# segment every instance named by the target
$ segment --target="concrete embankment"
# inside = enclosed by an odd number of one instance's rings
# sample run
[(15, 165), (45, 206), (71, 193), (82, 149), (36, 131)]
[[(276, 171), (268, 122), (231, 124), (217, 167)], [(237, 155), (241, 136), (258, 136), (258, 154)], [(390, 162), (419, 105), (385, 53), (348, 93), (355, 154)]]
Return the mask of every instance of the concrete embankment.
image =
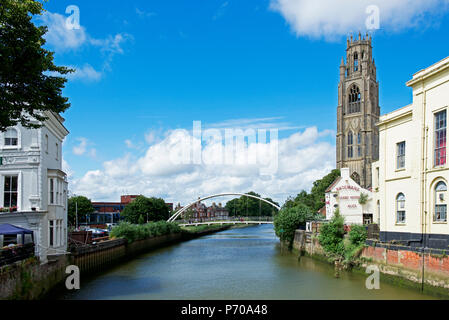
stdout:
[[(414, 252), (411, 248), (392, 245), (385, 245), (374, 242), (370, 242), (363, 250), (351, 271), (365, 274), (366, 268), (373, 265), (377, 267), (381, 274), (380, 280), (386, 282), (400, 286), (420, 290), (427, 294), (436, 295), (440, 297), (449, 298), (449, 257), (445, 254), (436, 254), (432, 252)], [(315, 259), (327, 262), (329, 261), (318, 239), (318, 234), (314, 234), (301, 230), (297, 230), (294, 237), (293, 248), (298, 251), (303, 255), (309, 256)]]
[(64, 255), (49, 257), (49, 262), (45, 264), (40, 264), (38, 260), (34, 258), (18, 262), (0, 269), (0, 299), (4, 300), (7, 299), (38, 299), (45, 298), (51, 290), (59, 290), (64, 287), (65, 280), (67, 277), (66, 270), (67, 266), (72, 265), (78, 266), (80, 271), (81, 276), (90, 276), (103, 271), (117, 264), (131, 259), (137, 255), (145, 253), (155, 249), (170, 245), (176, 243), (193, 239), (228, 229), (231, 226), (225, 225), (195, 232), (185, 232), (172, 234), (136, 241), (129, 243), (124, 239), (116, 239), (102, 242), (92, 245), (75, 248), (70, 255)]

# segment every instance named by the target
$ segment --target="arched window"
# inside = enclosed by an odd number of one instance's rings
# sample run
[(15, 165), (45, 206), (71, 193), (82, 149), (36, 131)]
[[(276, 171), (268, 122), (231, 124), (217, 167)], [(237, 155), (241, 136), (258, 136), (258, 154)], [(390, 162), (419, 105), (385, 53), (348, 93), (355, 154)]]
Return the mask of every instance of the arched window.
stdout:
[(400, 193), (396, 198), (396, 222), (400, 224), (401, 224), (405, 223), (406, 219), (405, 202), (405, 195), (402, 193)]
[(361, 96), (358, 86), (354, 85), (350, 89), (348, 101), (349, 102), (348, 111), (349, 114), (354, 113), (360, 112), (360, 108)]
[(361, 145), (362, 141), (361, 134), (360, 131), (357, 135), (357, 156), (360, 157), (362, 156), (362, 152)]
[(360, 184), (360, 175), (356, 172), (355, 172), (351, 175), (351, 179), (353, 179), (359, 186)]
[(354, 72), (358, 71), (359, 67), (358, 53), (356, 51), (354, 54)]
[(446, 198), (447, 188), (446, 184), (442, 181), (441, 181), (436, 185), (435, 190), (435, 204), (434, 221), (437, 222), (446, 222), (447, 220), (447, 209)]
[(347, 147), (348, 145), (348, 158), (352, 158), (353, 156), (353, 135), (351, 131), (349, 131), (348, 136)]
[(10, 128), (6, 130), (4, 137), (5, 137), (4, 141), (4, 145), (7, 146), (17, 146), (18, 144), (18, 134), (17, 130), (13, 128)]

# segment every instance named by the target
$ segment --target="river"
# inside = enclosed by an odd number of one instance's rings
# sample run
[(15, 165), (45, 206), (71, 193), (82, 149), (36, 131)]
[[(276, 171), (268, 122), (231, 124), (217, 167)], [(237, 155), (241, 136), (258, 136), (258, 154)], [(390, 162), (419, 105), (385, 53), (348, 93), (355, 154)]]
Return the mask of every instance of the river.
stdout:
[(365, 288), (365, 276), (344, 271), (339, 279), (335, 278), (332, 266), (303, 256), (298, 262), (297, 256), (280, 248), (279, 241), (275, 236), (272, 224), (244, 228), (233, 229), (163, 248), (141, 256), (112, 268), (93, 278), (82, 279), (80, 290), (59, 294), (56, 299), (193, 299), (197, 300), (208, 299), (246, 299), (250, 300), (279, 299), (293, 300), (302, 299), (433, 299), (415, 290), (400, 288), (381, 282), (379, 290), (369, 290)]

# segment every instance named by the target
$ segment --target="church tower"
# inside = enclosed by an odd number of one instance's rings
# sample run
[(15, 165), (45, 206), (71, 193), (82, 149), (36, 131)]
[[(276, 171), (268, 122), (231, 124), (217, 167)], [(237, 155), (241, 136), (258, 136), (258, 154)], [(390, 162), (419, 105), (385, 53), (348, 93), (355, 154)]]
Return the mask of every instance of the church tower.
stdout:
[(379, 84), (376, 77), (376, 68), (372, 53), (372, 38), (368, 34), (364, 37), (359, 33), (358, 39), (347, 39), (346, 62), (342, 59), (340, 67), (340, 80), (338, 90), (337, 125), (336, 149), (337, 169), (349, 167), (352, 178), (364, 188), (370, 188), (372, 184), (371, 167), (372, 162), (378, 160), (379, 148), (379, 133), (375, 125), (378, 121), (380, 113), (379, 100)]

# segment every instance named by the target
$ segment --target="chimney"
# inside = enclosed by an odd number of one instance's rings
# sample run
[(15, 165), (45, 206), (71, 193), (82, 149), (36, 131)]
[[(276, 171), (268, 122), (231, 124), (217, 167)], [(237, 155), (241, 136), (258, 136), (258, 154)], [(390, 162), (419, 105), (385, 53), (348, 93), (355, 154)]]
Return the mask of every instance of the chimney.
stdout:
[(345, 180), (349, 179), (350, 175), (349, 172), (349, 168), (343, 168), (339, 170), (341, 171), (341, 177)]

